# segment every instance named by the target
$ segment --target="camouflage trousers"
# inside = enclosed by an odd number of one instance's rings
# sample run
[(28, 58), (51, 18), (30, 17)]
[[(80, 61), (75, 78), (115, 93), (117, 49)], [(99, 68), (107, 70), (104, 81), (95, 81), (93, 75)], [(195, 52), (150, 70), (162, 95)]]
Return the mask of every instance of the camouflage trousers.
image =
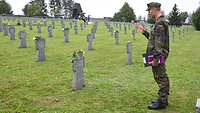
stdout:
[(157, 83), (159, 87), (157, 99), (159, 99), (157, 100), (163, 103), (165, 103), (166, 99), (168, 99), (169, 93), (169, 80), (168, 76), (166, 72), (165, 64), (159, 64), (158, 66), (154, 67), (152, 65), (152, 69), (154, 76), (154, 78)]

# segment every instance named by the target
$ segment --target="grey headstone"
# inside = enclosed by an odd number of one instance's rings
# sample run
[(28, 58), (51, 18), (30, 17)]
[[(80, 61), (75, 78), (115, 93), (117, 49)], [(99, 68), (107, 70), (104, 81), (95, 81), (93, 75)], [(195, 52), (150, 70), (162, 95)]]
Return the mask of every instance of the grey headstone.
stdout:
[(32, 22), (29, 22), (29, 30), (32, 30)]
[(55, 29), (55, 22), (53, 20), (52, 23), (53, 29)]
[(174, 32), (173, 30), (172, 37), (172, 42), (174, 42)]
[(8, 25), (7, 24), (3, 24), (3, 35), (8, 35)]
[(93, 27), (91, 30), (92, 36), (93, 34), (93, 39), (95, 39), (95, 35), (96, 29)]
[(10, 27), (9, 29), (10, 37), (9, 35), (9, 40), (15, 40), (15, 28), (14, 27)]
[(2, 29), (2, 15), (0, 15), (0, 32), (4, 31)]
[(45, 51), (44, 50), (45, 46), (45, 42), (44, 38), (40, 38), (40, 40), (36, 40), (35, 43), (35, 48), (37, 49), (37, 53), (36, 60), (38, 62), (45, 61), (46, 60), (45, 55)]
[(115, 32), (115, 44), (118, 44), (118, 39), (119, 35), (118, 32)]
[(87, 37), (87, 50), (92, 50), (92, 46), (93, 34), (88, 34)]
[(135, 40), (135, 30), (132, 30), (133, 40)]
[(84, 27), (86, 27), (86, 22), (84, 22)]
[(52, 31), (53, 27), (52, 26), (48, 26), (47, 31), (48, 29), (48, 37), (52, 37)]
[(23, 30), (21, 30), (18, 34), (18, 36), (20, 40), (20, 48), (27, 48), (26, 39), (26, 32)]
[(47, 21), (44, 21), (44, 26), (47, 26)]
[(64, 34), (64, 41), (65, 43), (69, 43), (69, 37), (68, 39), (69, 31), (70, 30), (63, 30)]
[(116, 28), (118, 28), (118, 23), (116, 23)]
[(113, 34), (113, 27), (110, 28), (111, 34), (112, 36)]
[(75, 58), (73, 59), (71, 63), (73, 74), (73, 85), (72, 87), (74, 91), (75, 89), (75, 91), (83, 87), (84, 85), (84, 78), (83, 69), (85, 66), (84, 61), (84, 57), (82, 53), (78, 53), (79, 57), (79, 59)]
[(83, 24), (81, 22), (80, 27), (81, 25), (81, 30), (83, 30)]
[(131, 65), (132, 63), (132, 45), (131, 41), (128, 41), (126, 45), (127, 58), (126, 63), (127, 65)]
[(183, 38), (185, 35), (185, 29), (183, 29)]
[(37, 30), (38, 28), (37, 33), (41, 33), (41, 24), (39, 24), (41, 23), (37, 24)]
[(119, 24), (119, 28), (121, 31), (121, 24)]
[(72, 22), (70, 22), (70, 28), (72, 28)]
[(26, 21), (24, 20), (22, 21), (23, 27), (26, 27)]
[(124, 34), (126, 34), (126, 26), (124, 26)]
[(181, 37), (180, 38), (181, 35), (181, 30), (179, 30), (179, 40)]
[(65, 24), (63, 23), (61, 24), (62, 28), (65, 28)]
[(130, 31), (130, 24), (128, 24), (129, 29)]
[(78, 34), (78, 26), (75, 24), (74, 26), (75, 34)]

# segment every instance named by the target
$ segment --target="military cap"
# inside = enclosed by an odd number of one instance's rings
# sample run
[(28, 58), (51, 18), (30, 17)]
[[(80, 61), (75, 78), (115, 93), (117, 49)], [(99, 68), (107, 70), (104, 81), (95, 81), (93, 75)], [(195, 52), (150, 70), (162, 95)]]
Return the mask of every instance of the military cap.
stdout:
[(161, 4), (157, 2), (150, 2), (152, 3), (148, 3), (147, 6), (148, 8), (145, 10), (148, 11), (153, 7), (158, 8), (160, 8)]

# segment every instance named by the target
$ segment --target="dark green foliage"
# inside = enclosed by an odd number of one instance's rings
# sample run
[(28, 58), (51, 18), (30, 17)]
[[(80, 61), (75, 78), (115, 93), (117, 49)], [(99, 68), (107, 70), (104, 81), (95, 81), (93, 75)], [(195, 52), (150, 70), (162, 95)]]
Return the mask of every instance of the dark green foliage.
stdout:
[(4, 0), (2, 0), (0, 3), (0, 14), (4, 14), (3, 13), (7, 14), (11, 14), (11, 6)]
[(131, 22), (133, 19), (136, 23), (136, 16), (133, 9), (131, 8), (127, 2), (125, 2), (123, 6), (120, 10), (119, 12), (115, 13), (112, 19), (110, 20), (113, 21), (122, 21), (121, 17), (122, 19), (124, 17), (126, 20), (126, 22)]
[(147, 22), (153, 24), (157, 21), (156, 20), (155, 18), (150, 18), (152, 17), (148, 16)]
[(177, 7), (176, 3), (173, 8), (173, 9), (169, 14), (168, 21), (169, 19), (169, 25), (180, 26), (182, 26), (181, 21), (180, 15), (181, 15), (178, 8)]
[(199, 7), (196, 12), (193, 12), (192, 19), (192, 21), (194, 25), (196, 30), (200, 31), (200, 7)]
[(47, 15), (48, 11), (47, 10), (47, 3), (46, 5), (45, 0), (35, 0), (40, 6), (41, 7), (40, 11), (40, 15), (45, 16), (43, 15)]
[(185, 22), (186, 18), (190, 16), (188, 14), (185, 10), (185, 12), (181, 12), (180, 19), (181, 17), (181, 22)]
[(25, 16), (28, 16), (28, 10), (27, 12), (28, 4), (26, 4), (22, 10)]
[(62, 3), (64, 11), (66, 17), (71, 17), (73, 12), (73, 10), (74, 0), (68, 0), (67, 2), (64, 0), (63, 1), (63, 5)]

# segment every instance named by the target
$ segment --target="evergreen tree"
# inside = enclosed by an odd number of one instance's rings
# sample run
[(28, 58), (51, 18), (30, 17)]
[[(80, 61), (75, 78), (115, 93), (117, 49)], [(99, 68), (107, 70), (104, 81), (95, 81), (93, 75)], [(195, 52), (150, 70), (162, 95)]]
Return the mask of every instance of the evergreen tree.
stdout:
[(58, 6), (58, 8), (61, 12), (62, 8), (62, 5), (61, 0), (49, 0), (50, 4), (49, 2), (50, 11), (51, 15), (55, 14), (56, 9)]
[(40, 15), (47, 15), (47, 3), (46, 5), (45, 0), (35, 0), (39, 5), (41, 7), (40, 11)]
[(131, 22), (133, 19), (136, 23), (136, 16), (133, 9), (131, 8), (127, 2), (125, 2), (123, 6), (120, 10), (119, 12), (115, 13), (112, 19), (110, 20), (113, 21), (122, 21), (122, 19), (120, 18), (124, 17), (125, 18), (127, 22)]
[(2, 0), (0, 3), (0, 14), (4, 14), (3, 13), (7, 14), (11, 14), (11, 5), (4, 0)]
[(63, 9), (66, 17), (70, 18), (72, 16), (73, 10), (74, 0), (68, 0), (66, 3), (66, 0), (63, 0)]
[(33, 1), (29, 3), (27, 8), (27, 12), (29, 16), (33, 15), (37, 15), (40, 14), (40, 10), (41, 8), (37, 2)]
[(49, 4), (51, 16), (53, 16), (56, 9), (56, 5), (55, 0), (49, 0), (50, 3)]
[(193, 12), (192, 19), (192, 21), (194, 25), (196, 30), (200, 31), (200, 7), (199, 7), (196, 12)]
[(181, 25), (181, 20), (179, 10), (177, 7), (176, 3), (173, 8), (173, 9), (169, 14), (168, 21), (169, 19), (169, 25), (181, 26), (182, 24)]
[(186, 12), (181, 12), (180, 19), (181, 17), (181, 21), (183, 24), (188, 16), (189, 16), (187, 12), (185, 11)]
[(25, 16), (28, 16), (28, 11), (27, 13), (28, 5), (30, 3), (26, 4), (22, 10)]

